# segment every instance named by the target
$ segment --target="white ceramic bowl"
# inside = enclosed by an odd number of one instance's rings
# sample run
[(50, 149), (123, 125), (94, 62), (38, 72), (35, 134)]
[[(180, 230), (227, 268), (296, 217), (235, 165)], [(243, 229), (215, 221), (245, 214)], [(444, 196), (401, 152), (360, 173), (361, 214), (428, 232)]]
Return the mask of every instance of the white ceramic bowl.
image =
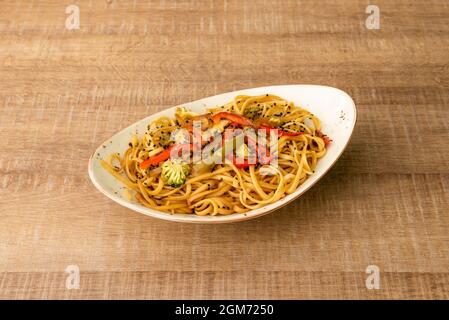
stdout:
[(209, 216), (199, 216), (191, 214), (172, 214), (147, 208), (132, 200), (126, 195), (124, 186), (106, 171), (102, 167), (99, 160), (105, 158), (112, 153), (117, 152), (123, 153), (127, 148), (133, 134), (140, 134), (144, 133), (148, 124), (159, 117), (164, 116), (173, 117), (176, 107), (170, 108), (149, 116), (124, 129), (100, 145), (90, 158), (88, 168), (90, 178), (99, 191), (116, 202), (135, 211), (157, 218), (173, 221), (195, 223), (224, 223), (242, 221), (262, 216), (279, 208), (296, 199), (314, 185), (333, 165), (343, 152), (350, 140), (356, 121), (356, 107), (350, 96), (341, 90), (332, 87), (313, 85), (282, 85), (247, 89), (222, 94), (183, 104), (181, 105), (193, 111), (202, 113), (207, 108), (224, 104), (230, 101), (237, 95), (259, 95), (268, 93), (277, 95), (310, 111), (320, 119), (322, 124), (322, 131), (330, 137), (332, 141), (325, 156), (319, 160), (314, 174), (309, 177), (295, 192), (274, 203), (261, 208), (240, 214)]

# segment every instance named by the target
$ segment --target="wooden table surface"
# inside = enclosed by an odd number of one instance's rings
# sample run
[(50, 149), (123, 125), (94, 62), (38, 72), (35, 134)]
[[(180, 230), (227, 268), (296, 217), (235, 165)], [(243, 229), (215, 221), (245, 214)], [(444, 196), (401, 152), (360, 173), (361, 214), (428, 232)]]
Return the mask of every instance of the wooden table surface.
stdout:
[[(230, 1), (72, 1), (80, 10), (80, 29), (68, 30), (65, 26), (67, 1), (1, 1), (0, 11), (0, 298), (114, 299), (119, 298), (205, 299), (392, 298), (449, 298), (449, 53), (449, 0), (306, 1), (280, 0)], [(117, 131), (150, 114), (181, 103), (224, 92), (266, 85), (299, 83), (324, 84), (347, 90), (358, 106), (359, 118), (350, 146), (326, 177), (294, 203), (260, 219), (229, 225), (192, 225), (160, 221), (125, 209), (99, 193), (88, 179), (87, 162), (95, 148)], [(365, 8), (371, 2), (380, 8), (380, 29), (367, 29)], [(80, 266), (80, 289), (66, 289), (67, 265)], [(369, 291), (365, 284), (369, 264), (380, 267), (380, 287)]]

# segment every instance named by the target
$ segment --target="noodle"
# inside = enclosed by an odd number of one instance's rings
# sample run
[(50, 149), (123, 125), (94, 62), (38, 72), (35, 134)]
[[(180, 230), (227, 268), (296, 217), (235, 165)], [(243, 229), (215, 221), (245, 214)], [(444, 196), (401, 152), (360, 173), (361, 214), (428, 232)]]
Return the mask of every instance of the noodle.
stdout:
[[(115, 153), (101, 162), (101, 166), (132, 191), (136, 200), (146, 207), (164, 212), (203, 215), (226, 215), (236, 213), (243, 213), (273, 203), (294, 192), (314, 171), (320, 158), (325, 155), (329, 139), (320, 132), (320, 120), (308, 111), (274, 95), (267, 94), (258, 96), (236, 96), (230, 103), (208, 110), (207, 115), (197, 115), (184, 110), (183, 117), (176, 115), (176, 119), (163, 117), (149, 124), (143, 137), (134, 136), (123, 156)], [(170, 184), (163, 177), (161, 168), (163, 161), (149, 160), (156, 158), (178, 143), (171, 138), (174, 131), (183, 128), (191, 128), (191, 121), (199, 117), (208, 130), (214, 129), (210, 119), (223, 113), (235, 115), (259, 128), (266, 130), (277, 130), (282, 133), (277, 140), (277, 162), (265, 164), (261, 161), (255, 164), (240, 166), (231, 161), (203, 166), (196, 173), (196, 164), (189, 164), (191, 169), (185, 179), (180, 185)], [(243, 124), (234, 121), (231, 116), (221, 123), (222, 128), (246, 128)], [(269, 134), (272, 131), (266, 131), (268, 141), (272, 144), (276, 143)], [(147, 161), (154, 161), (150, 167), (144, 167)], [(261, 140), (257, 140), (259, 153)], [(249, 160), (247, 153), (242, 154)], [(243, 146), (244, 152), (249, 146)], [(209, 140), (201, 143), (207, 144)]]

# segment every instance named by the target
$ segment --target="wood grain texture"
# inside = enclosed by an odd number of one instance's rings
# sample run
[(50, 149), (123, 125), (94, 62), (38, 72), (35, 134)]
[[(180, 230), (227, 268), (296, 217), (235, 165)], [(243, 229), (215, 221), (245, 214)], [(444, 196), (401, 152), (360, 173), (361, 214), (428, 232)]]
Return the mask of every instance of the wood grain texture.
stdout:
[[(381, 13), (381, 30), (365, 29), (367, 0), (328, 1), (259, 0), (251, 1), (72, 1), (81, 8), (80, 30), (65, 29), (65, 1), (0, 1), (0, 270), (0, 298), (107, 298), (205, 298), (295, 299), (300, 298), (384, 298), (449, 299), (449, 123), (449, 0), (376, 1)], [(339, 87), (352, 95), (359, 109), (359, 120), (350, 146), (329, 174), (297, 201), (273, 214), (248, 222), (226, 225), (189, 225), (158, 221), (122, 208), (97, 192), (87, 177), (87, 160), (95, 148), (112, 134), (149, 114), (177, 104), (228, 91), (251, 87), (291, 83), (312, 83)], [(79, 290), (65, 289), (66, 265), (77, 264), (82, 272)], [(380, 290), (365, 289), (366, 267), (373, 264), (381, 268)]]

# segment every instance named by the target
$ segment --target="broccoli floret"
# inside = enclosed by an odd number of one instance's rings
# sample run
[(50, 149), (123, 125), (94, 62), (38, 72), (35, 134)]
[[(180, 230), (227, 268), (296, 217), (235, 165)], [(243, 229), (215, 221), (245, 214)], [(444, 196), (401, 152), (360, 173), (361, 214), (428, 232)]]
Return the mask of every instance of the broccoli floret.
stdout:
[(187, 176), (190, 172), (190, 166), (186, 163), (179, 159), (175, 159), (171, 160), (169, 159), (164, 162), (162, 166), (162, 172), (161, 176), (164, 182), (168, 185), (175, 187), (180, 187), (185, 183)]

